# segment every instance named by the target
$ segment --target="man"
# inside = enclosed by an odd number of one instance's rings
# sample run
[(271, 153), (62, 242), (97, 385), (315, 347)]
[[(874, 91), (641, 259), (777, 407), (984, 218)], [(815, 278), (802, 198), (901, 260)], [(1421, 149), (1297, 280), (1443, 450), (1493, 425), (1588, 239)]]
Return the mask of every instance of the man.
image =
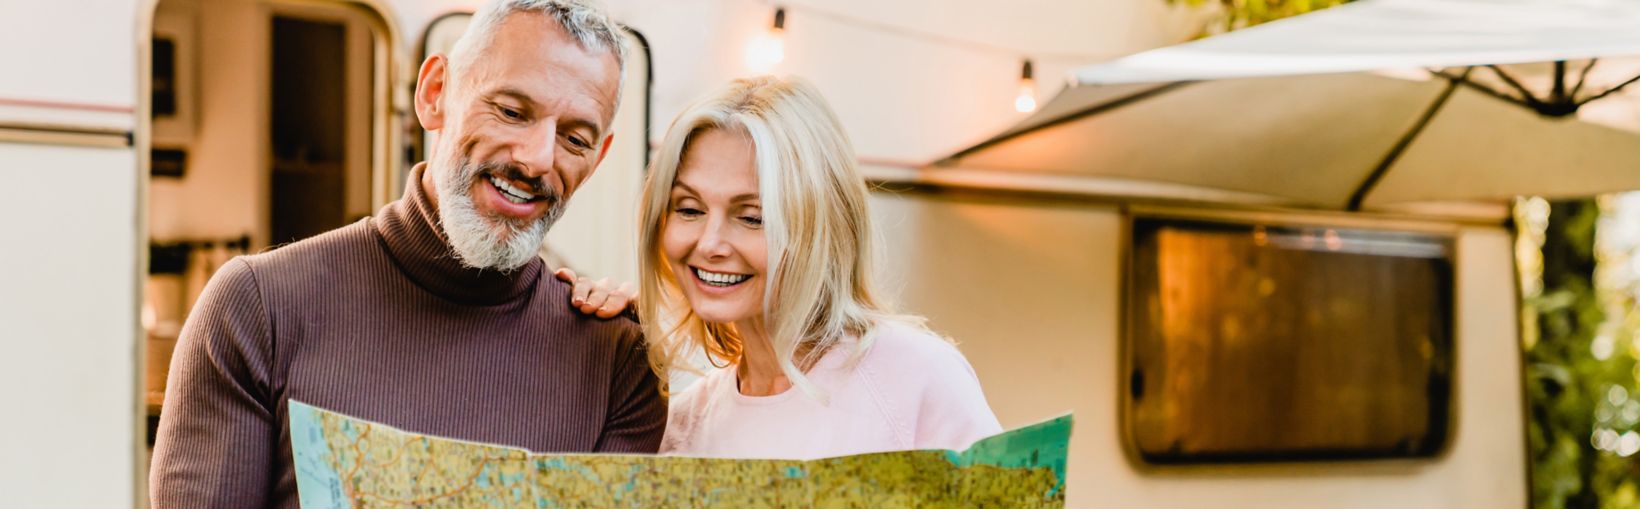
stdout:
[(154, 507), (298, 507), (286, 402), (291, 399), (425, 434), (559, 452), (654, 452), (663, 432), (666, 410), (633, 322), (580, 315), (568, 307), (569, 287), (545, 272), (536, 250), (567, 199), (603, 159), (612, 139), (609, 130), (619, 97), (623, 39), (613, 23), (583, 0), (501, 0), (482, 8), (449, 56), (429, 56), (420, 69), (415, 97), (417, 118), (438, 137), (426, 162), (416, 167), (404, 197), (358, 223), (270, 252), (233, 260), (214, 276), (184, 328), (172, 368), (152, 465), (151, 490)]

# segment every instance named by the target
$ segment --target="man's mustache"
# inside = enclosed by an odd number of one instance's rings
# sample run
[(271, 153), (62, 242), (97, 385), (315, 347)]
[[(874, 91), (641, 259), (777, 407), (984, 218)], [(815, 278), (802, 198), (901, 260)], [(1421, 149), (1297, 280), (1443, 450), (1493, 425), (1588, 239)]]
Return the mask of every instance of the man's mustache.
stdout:
[(546, 182), (545, 178), (531, 178), (525, 175), (520, 165), (509, 163), (485, 162), (479, 164), (474, 168), (472, 173), (474, 177), (484, 175), (493, 175), (500, 176), (512, 181), (515, 185), (522, 184), (526, 187), (524, 190), (540, 196), (553, 203), (560, 201), (561, 197), (558, 191)]

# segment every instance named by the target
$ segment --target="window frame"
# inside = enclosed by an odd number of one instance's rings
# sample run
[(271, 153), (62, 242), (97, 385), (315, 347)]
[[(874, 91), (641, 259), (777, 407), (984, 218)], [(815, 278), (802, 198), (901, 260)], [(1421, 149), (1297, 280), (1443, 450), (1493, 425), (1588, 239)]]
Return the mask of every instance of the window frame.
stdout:
[[(1341, 212), (1203, 208), (1199, 207), (1130, 205), (1123, 208), (1121, 219), (1117, 295), (1118, 343), (1115, 404), (1118, 421), (1119, 442), (1129, 465), (1140, 473), (1261, 468), (1300, 464), (1311, 467), (1333, 464), (1358, 464), (1364, 461), (1426, 463), (1436, 463), (1451, 453), (1457, 428), (1459, 395), (1460, 319), (1458, 312), (1460, 295), (1458, 237), (1461, 224), (1406, 217)], [(1141, 448), (1135, 424), (1136, 407), (1132, 398), (1136, 337), (1135, 267), (1137, 224), (1146, 221), (1161, 221), (1182, 223), (1216, 223), (1224, 226), (1334, 229), (1377, 233), (1414, 234), (1438, 241), (1445, 247), (1446, 275), (1445, 314), (1446, 348), (1444, 420), (1431, 417), (1433, 446), (1413, 454), (1365, 450), (1355, 453), (1281, 454), (1254, 454), (1211, 456), (1196, 458), (1152, 458)]]

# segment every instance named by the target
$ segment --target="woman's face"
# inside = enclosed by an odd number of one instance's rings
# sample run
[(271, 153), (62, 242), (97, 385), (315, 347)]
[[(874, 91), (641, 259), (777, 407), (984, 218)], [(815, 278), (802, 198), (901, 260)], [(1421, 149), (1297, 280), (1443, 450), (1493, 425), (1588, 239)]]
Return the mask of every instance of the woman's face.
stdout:
[(662, 234), (662, 247), (679, 285), (697, 316), (710, 323), (733, 323), (759, 316), (763, 307), (767, 256), (753, 146), (749, 137), (738, 131), (711, 129), (695, 135), (684, 154), (671, 190), (669, 211)]

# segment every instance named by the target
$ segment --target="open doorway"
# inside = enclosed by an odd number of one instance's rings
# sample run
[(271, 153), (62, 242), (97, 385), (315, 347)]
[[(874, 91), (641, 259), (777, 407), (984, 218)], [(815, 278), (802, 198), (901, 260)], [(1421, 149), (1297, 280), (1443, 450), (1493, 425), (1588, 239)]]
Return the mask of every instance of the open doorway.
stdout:
[(272, 155), (269, 226), (271, 244), (303, 239), (338, 227), (369, 213), (369, 148), (367, 140), (369, 125), (348, 121), (353, 109), (369, 110), (369, 83), (360, 83), (350, 70), (369, 70), (369, 51), (349, 51), (358, 47), (368, 50), (368, 33), (350, 29), (346, 20), (275, 13), (271, 20), (270, 145)]
[(148, 412), (148, 445), (161, 417), (171, 353), (188, 312), (214, 271), (235, 255), (267, 250), (345, 225), (372, 212), (389, 198), (391, 169), (402, 163), (394, 157), (389, 84), (393, 37), (382, 14), (354, 1), (240, 0), (161, 0), (154, 11), (151, 70), (148, 225), (150, 257), (142, 310), (145, 352), (142, 393)]

